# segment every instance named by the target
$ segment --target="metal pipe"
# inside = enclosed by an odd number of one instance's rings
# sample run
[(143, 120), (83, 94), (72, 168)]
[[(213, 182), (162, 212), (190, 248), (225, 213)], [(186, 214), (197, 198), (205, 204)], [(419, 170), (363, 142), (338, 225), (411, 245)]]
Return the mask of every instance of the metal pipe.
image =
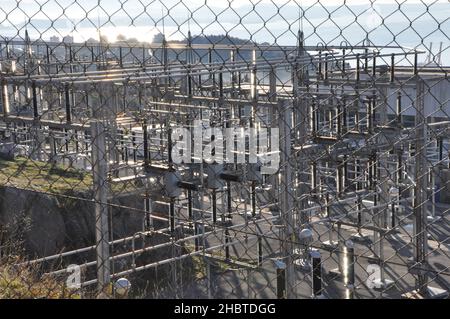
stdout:
[(172, 235), (172, 237), (175, 233), (175, 198), (170, 198), (169, 213), (170, 231)]
[[(16, 266), (31, 265), (43, 262), (49, 261), (63, 257), (67, 257), (71, 255), (81, 253), (88, 252), (95, 249), (97, 245), (92, 246), (76, 250), (55, 255), (34, 260), (19, 264)], [(172, 245), (172, 241), (144, 248), (134, 252), (129, 252), (109, 257), (112, 261), (132, 256), (133, 253), (136, 254), (147, 252), (168, 247)], [(213, 230), (213, 231), (202, 233), (197, 232), (195, 235), (177, 239), (176, 243), (180, 244), (187, 241), (193, 240), (200, 246), (196, 239), (200, 239), (205, 236), (216, 234), (218, 230)], [(108, 244), (112, 245), (123, 244), (133, 240), (134, 235), (129, 237), (112, 241)], [(158, 231), (154, 231), (144, 232), (145, 235), (151, 235), (155, 233), (163, 234), (162, 231), (168, 231), (171, 229), (169, 228)], [(245, 222), (240, 224), (234, 225), (228, 228), (225, 228), (225, 230), (234, 229), (238, 229), (245, 226)], [(274, 220), (278, 217), (271, 217), (266, 220), (259, 220), (254, 222), (257, 224), (264, 222), (269, 222)], [(80, 266), (87, 267), (91, 266), (96, 265), (97, 261), (91, 261)], [(49, 273), (50, 274), (55, 274), (55, 275), (66, 272), (66, 269), (61, 270)], [(229, 246), (233, 246), (235, 244), (229, 243)], [(197, 247), (196, 251), (200, 251), (199, 247)], [(209, 247), (205, 249), (208, 251)], [(197, 226), (199, 225), (197, 222)]]

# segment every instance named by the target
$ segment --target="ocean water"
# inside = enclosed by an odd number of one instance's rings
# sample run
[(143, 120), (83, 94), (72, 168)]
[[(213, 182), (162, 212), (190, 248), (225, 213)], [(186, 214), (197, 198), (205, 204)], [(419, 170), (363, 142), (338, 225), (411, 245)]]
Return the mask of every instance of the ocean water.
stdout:
[(300, 28), (305, 32), (305, 45), (336, 45), (341, 44), (358, 45), (367, 40), (380, 47), (394, 45), (423, 50), (427, 52), (419, 57), (420, 62), (425, 62), (433, 42), (433, 58), (438, 52), (442, 41), (442, 64), (450, 66), (450, 20), (448, 16), (450, 5), (448, 1), (425, 0), (421, 2), (412, 0), (399, 4), (392, 0), (376, 0), (371, 4), (367, 1), (338, 0), (328, 1), (265, 1), (235, 0), (231, 2), (188, 0), (181, 1), (169, 0), (146, 1), (130, 0), (121, 5), (121, 1), (102, 1), (99, 8), (94, 1), (78, 0), (76, 6), (70, 0), (29, 0), (18, 2), (14, 0), (1, 0), (0, 21), (0, 37), (23, 38), (26, 28), (33, 40), (39, 38), (46, 40), (55, 35), (61, 37), (70, 33), (78, 43), (92, 38), (98, 39), (99, 32), (113, 43), (119, 34), (145, 42), (150, 42), (157, 33), (164, 32), (168, 40), (181, 40), (186, 38), (189, 29), (193, 35), (219, 35), (226, 34), (248, 40), (276, 45), (294, 45), (297, 41), (297, 35)]

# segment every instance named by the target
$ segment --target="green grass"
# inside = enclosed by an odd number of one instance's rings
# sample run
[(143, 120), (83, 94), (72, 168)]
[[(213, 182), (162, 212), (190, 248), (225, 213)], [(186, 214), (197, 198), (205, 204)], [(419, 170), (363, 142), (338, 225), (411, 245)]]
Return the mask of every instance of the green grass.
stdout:
[[(14, 160), (8, 160), (0, 158), (0, 186), (12, 187), (44, 193), (68, 195), (79, 195), (85, 193), (89, 193), (93, 188), (93, 180), (91, 172), (87, 172), (82, 170), (66, 167), (61, 165), (31, 160), (23, 157), (19, 157)], [(137, 185), (132, 181), (110, 184), (110, 189), (111, 195), (117, 196), (141, 188), (141, 186)]]
[(38, 272), (29, 267), (16, 267), (5, 265), (0, 265), (0, 299), (80, 299), (80, 296), (78, 292), (68, 289), (65, 285), (64, 281), (54, 279), (47, 276), (45, 277), (40, 276)]
[(19, 157), (14, 160), (10, 160), (0, 159), (0, 186), (6, 186), (46, 193), (71, 194), (89, 191), (92, 187), (92, 177), (87, 172), (50, 163), (35, 161), (28, 159)]

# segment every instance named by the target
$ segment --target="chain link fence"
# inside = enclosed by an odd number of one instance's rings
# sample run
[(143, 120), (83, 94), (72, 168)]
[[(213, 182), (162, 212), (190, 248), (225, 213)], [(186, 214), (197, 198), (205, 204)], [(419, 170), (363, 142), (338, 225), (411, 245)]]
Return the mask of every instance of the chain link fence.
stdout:
[(221, 1), (177, 0), (97, 0), (1, 0), (0, 17), (0, 298), (223, 298), (227, 299), (294, 298), (448, 298), (449, 285), (450, 131), (449, 32), (448, 1), (389, 1), (237, 0)]

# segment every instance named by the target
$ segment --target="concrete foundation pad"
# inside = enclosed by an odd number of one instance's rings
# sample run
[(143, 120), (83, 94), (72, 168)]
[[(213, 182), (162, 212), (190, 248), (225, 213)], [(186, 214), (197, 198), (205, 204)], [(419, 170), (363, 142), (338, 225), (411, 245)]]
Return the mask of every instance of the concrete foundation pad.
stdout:
[(337, 241), (331, 241), (330, 240), (323, 242), (322, 245), (327, 248), (330, 249), (334, 249), (338, 248), (339, 242)]
[(372, 241), (369, 235), (367, 235), (359, 233), (355, 233), (350, 236), (350, 238), (351, 240), (358, 243), (368, 243)]
[(391, 289), (395, 286), (394, 281), (388, 279), (380, 280), (382, 279), (377, 279), (373, 281), (374, 288), (372, 289), (379, 290), (384, 290)]

